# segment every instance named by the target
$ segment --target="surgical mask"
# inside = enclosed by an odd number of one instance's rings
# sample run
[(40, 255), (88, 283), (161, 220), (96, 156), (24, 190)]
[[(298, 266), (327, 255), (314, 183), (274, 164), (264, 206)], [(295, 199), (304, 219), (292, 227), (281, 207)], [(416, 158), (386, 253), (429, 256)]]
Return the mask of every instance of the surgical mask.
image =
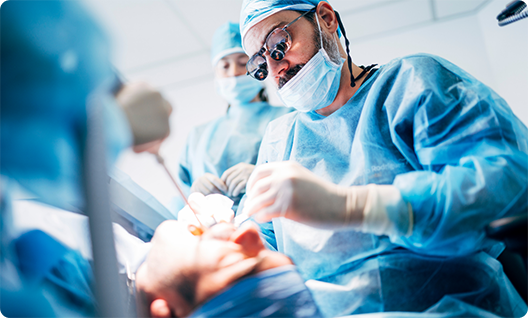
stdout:
[(231, 104), (237, 105), (240, 104), (246, 104), (253, 100), (256, 96), (263, 88), (264, 84), (246, 75), (241, 75), (241, 76), (222, 78), (216, 79), (215, 82), (216, 89), (219, 95), (221, 96)]
[(329, 105), (334, 101), (340, 86), (341, 70), (345, 60), (342, 57), (339, 64), (334, 63), (330, 58), (323, 46), (322, 35), (318, 19), (316, 19), (318, 23), (321, 41), (321, 48), (295, 76), (278, 91), (278, 95), (285, 105), (289, 107), (293, 107), (302, 112), (307, 112), (323, 108)]

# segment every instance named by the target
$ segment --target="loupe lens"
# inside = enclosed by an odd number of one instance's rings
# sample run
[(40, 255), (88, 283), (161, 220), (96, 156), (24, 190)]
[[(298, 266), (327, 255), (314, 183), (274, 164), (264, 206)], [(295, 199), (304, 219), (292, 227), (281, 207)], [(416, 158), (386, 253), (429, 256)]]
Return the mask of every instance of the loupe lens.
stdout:
[(275, 60), (282, 60), (289, 49), (291, 45), (291, 38), (289, 34), (286, 30), (280, 29), (276, 29), (267, 37), (266, 44), (267, 48), (270, 53), (270, 57)]
[(286, 46), (284, 42), (280, 43), (278, 43), (275, 47), (270, 53), (271, 58), (275, 60), (279, 61), (283, 59), (285, 55), (285, 50)]
[(262, 80), (265, 79), (268, 73), (267, 71), (267, 67), (266, 60), (260, 55), (255, 55), (250, 59), (246, 65), (246, 69), (251, 76), (258, 80)]
[(255, 73), (254, 78), (260, 81), (264, 80), (267, 77), (268, 73), (268, 72), (264, 65), (262, 67), (258, 69)]

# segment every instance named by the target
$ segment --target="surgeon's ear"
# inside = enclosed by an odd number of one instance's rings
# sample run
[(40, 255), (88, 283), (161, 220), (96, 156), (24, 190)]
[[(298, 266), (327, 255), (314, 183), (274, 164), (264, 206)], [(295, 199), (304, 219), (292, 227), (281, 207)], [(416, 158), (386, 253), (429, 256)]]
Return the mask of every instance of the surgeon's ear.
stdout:
[(169, 306), (166, 300), (162, 299), (156, 299), (151, 303), (150, 308), (151, 316), (154, 317), (161, 317), (159, 318), (171, 317), (170, 307)]
[(321, 28), (327, 30), (331, 34), (336, 32), (339, 25), (333, 8), (327, 2), (321, 1), (318, 5), (316, 9), (317, 15), (320, 20), (320, 24)]
[(255, 257), (264, 247), (259, 234), (259, 230), (255, 224), (251, 222), (246, 222), (238, 229), (231, 235), (230, 241), (240, 245), (242, 247), (244, 254), (250, 257)]

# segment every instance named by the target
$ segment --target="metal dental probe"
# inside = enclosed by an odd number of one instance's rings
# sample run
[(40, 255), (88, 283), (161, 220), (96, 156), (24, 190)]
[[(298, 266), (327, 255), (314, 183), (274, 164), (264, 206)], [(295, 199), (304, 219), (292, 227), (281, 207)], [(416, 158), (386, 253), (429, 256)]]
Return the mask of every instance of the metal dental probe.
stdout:
[(183, 199), (185, 203), (191, 210), (194, 214), (200, 226), (201, 227), (197, 228), (198, 232), (194, 231), (191, 231), (192, 234), (196, 236), (203, 234), (205, 228), (199, 219), (197, 214), (191, 206), (188, 201), (186, 197), (181, 189), (166, 166), (164, 162), (164, 160), (159, 153), (154, 153), (155, 156), (158, 162), (164, 169), (170, 178), (177, 189), (179, 193)]

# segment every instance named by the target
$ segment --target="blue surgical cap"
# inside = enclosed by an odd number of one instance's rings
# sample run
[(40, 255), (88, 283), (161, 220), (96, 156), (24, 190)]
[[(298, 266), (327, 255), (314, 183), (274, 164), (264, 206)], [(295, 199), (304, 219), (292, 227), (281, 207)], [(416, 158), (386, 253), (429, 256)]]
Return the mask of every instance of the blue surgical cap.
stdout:
[(241, 11), (240, 18), (240, 29), (242, 41), (242, 45), (245, 50), (244, 41), (243, 43), (246, 34), (250, 28), (270, 16), (281, 11), (287, 10), (308, 11), (318, 5), (321, 0), (244, 0)]
[(227, 22), (227, 23), (218, 28), (215, 33), (213, 37), (212, 49), (211, 56), (211, 60), (213, 67), (217, 64), (219, 60), (228, 55), (235, 53), (244, 53), (241, 43), (241, 38), (238, 23)]

